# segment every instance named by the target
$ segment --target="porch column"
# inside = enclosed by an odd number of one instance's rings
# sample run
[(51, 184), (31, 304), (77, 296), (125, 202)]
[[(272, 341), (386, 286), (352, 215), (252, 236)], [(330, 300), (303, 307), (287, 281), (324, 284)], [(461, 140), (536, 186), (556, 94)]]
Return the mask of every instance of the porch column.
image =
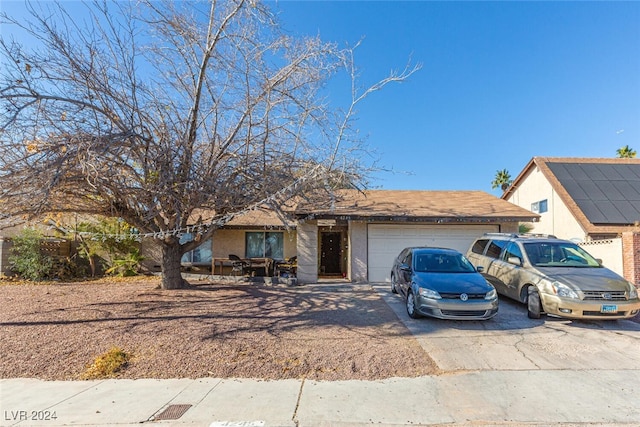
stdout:
[(311, 222), (306, 221), (297, 224), (297, 280), (299, 284), (310, 283), (314, 283), (318, 281), (318, 228), (315, 221)]
[(367, 282), (368, 278), (368, 272), (367, 267), (368, 263), (367, 259), (368, 255), (367, 236), (367, 223), (362, 221), (349, 221), (349, 248), (348, 253), (349, 276), (353, 282), (359, 282), (357, 283)]

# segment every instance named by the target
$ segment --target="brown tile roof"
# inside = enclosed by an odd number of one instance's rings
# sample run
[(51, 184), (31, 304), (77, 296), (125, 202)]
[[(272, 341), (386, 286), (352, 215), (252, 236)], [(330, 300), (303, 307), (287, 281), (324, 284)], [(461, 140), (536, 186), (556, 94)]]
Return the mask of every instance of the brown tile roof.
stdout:
[(576, 201), (572, 198), (567, 190), (551, 170), (549, 166), (550, 163), (598, 164), (640, 165), (640, 159), (618, 158), (576, 158), (554, 157), (533, 157), (512, 183), (510, 187), (505, 191), (501, 198), (507, 200), (534, 167), (538, 168), (549, 182), (560, 198), (585, 231), (589, 234), (605, 234), (620, 233), (629, 230), (629, 225), (599, 225), (591, 223)]
[(311, 215), (318, 218), (371, 219), (377, 218), (405, 220), (409, 219), (430, 221), (435, 220), (454, 221), (532, 221), (540, 216), (525, 209), (481, 191), (422, 191), (400, 190), (369, 190), (362, 192), (355, 190), (341, 190), (336, 193), (335, 200), (328, 200), (320, 204), (312, 204), (300, 203), (295, 211), (297, 216), (302, 217)]

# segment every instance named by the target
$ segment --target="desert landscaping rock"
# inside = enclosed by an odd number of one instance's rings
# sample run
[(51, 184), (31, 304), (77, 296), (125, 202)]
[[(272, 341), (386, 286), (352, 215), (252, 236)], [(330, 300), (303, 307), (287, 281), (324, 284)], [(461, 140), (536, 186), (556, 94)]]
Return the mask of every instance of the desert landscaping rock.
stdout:
[(133, 357), (123, 371), (116, 373), (116, 378), (200, 378), (204, 377), (272, 379), (305, 378), (317, 380), (381, 379), (395, 377), (416, 377), (436, 373), (435, 364), (393, 312), (368, 285), (354, 285), (347, 283), (291, 287), (241, 283), (195, 283), (191, 289), (168, 291), (158, 289), (159, 280), (156, 276), (129, 279), (107, 279), (70, 283), (24, 284), (4, 283), (0, 288), (0, 328), (3, 338), (0, 342), (0, 378), (36, 378), (50, 380), (75, 380), (97, 357), (117, 345)]

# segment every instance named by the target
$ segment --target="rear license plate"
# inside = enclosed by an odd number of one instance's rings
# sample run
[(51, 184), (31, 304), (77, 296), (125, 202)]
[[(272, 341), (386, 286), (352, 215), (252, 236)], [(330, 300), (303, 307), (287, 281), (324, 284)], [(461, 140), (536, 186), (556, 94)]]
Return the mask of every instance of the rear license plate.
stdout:
[(602, 313), (617, 313), (617, 305), (602, 305), (601, 310)]

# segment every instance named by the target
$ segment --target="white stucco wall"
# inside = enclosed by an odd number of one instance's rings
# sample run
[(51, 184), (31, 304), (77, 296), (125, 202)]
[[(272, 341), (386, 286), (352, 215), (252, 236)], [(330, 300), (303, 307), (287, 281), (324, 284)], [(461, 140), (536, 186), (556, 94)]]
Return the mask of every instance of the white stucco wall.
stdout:
[(297, 229), (297, 248), (298, 262), (297, 277), (298, 283), (313, 283), (318, 281), (318, 228), (316, 222), (303, 222), (298, 224)]
[(367, 233), (367, 223), (360, 221), (349, 221), (349, 254), (348, 277), (355, 282), (367, 282), (367, 256), (368, 252)]
[(554, 190), (549, 182), (540, 170), (535, 166), (524, 178), (516, 189), (512, 193), (507, 200), (512, 203), (522, 207), (531, 211), (531, 204), (546, 199), (548, 203), (548, 211), (540, 214), (540, 218), (539, 222), (533, 223), (533, 228), (530, 232), (555, 235), (560, 238), (585, 240), (586, 233), (579, 224)]

